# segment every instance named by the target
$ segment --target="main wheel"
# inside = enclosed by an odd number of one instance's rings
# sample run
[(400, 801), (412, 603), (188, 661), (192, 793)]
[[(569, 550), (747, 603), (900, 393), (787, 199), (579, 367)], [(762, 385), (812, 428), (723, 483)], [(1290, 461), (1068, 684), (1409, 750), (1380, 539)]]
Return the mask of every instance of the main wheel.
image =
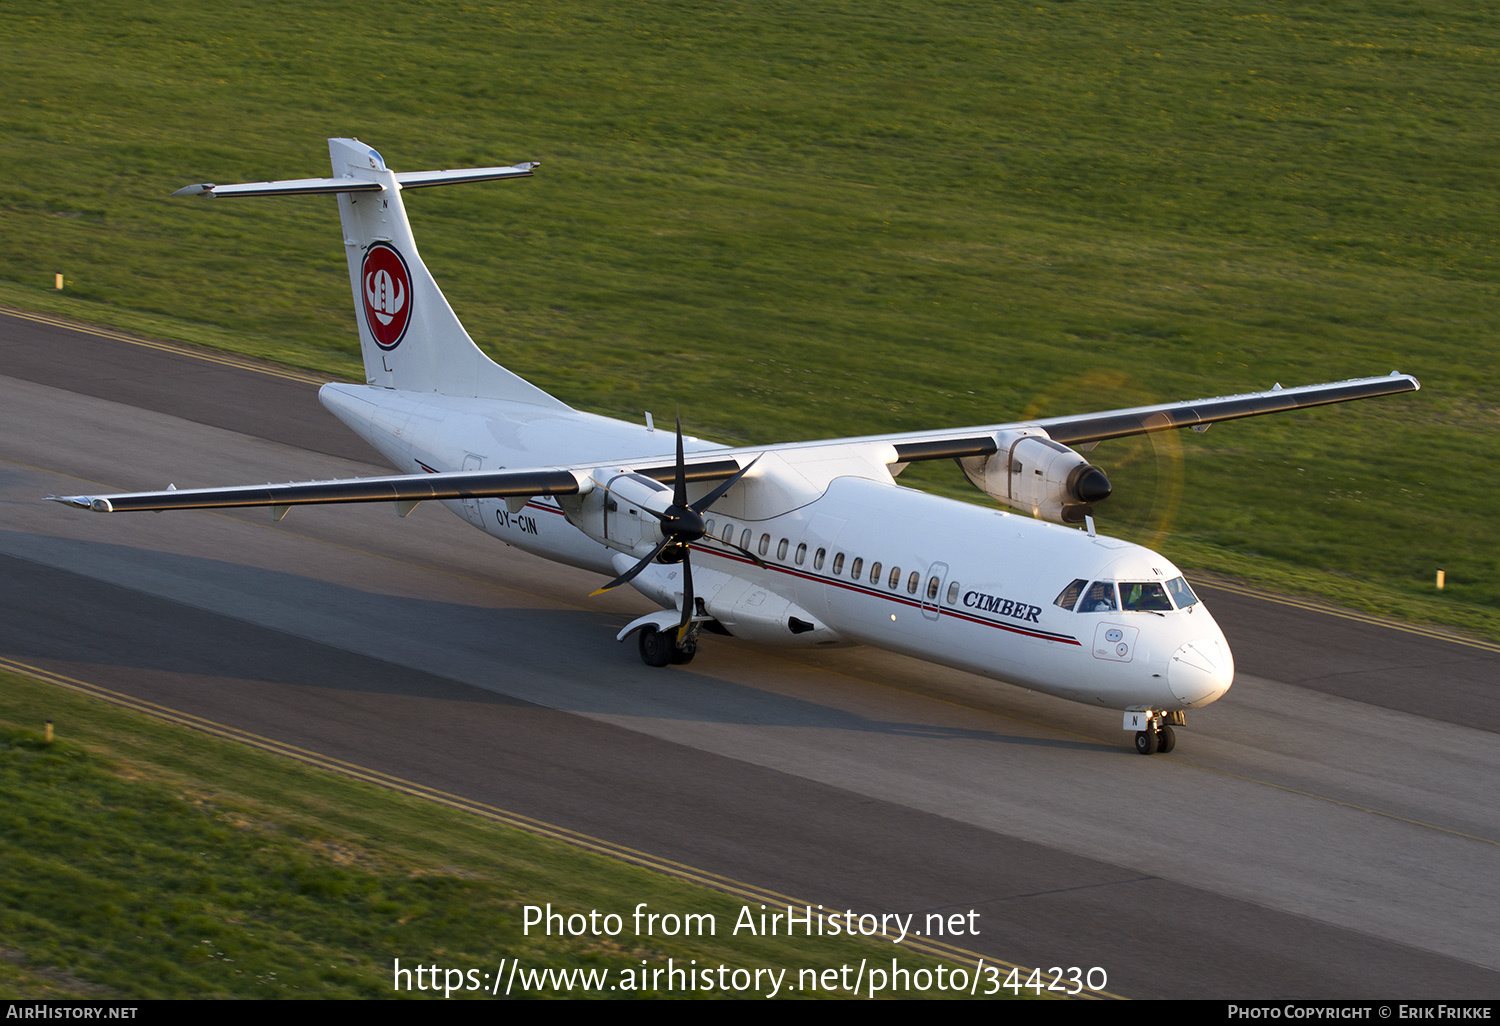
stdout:
[(675, 631), (670, 631), (665, 635), (672, 640), (670, 662), (675, 665), (681, 665), (690, 663), (696, 654), (697, 646), (697, 638), (691, 636), (680, 646), (675, 643)]
[(1153, 731), (1136, 731), (1135, 738), (1135, 748), (1139, 755), (1152, 755), (1157, 750), (1157, 734)]
[(675, 646), (673, 632), (662, 632), (649, 625), (640, 630), (638, 641), (641, 658), (646, 665), (656, 667), (664, 667), (673, 661)]
[(1163, 754), (1171, 753), (1175, 747), (1175, 733), (1170, 725), (1163, 725), (1157, 734), (1157, 751)]

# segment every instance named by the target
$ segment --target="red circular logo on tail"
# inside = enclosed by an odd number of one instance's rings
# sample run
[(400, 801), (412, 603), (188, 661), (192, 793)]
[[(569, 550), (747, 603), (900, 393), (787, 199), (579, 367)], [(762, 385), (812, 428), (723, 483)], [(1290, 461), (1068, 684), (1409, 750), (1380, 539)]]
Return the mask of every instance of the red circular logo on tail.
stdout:
[(411, 286), (409, 273), (405, 261), (394, 247), (384, 242), (371, 245), (363, 260), (361, 275), (361, 290), (366, 321), (379, 348), (386, 350), (394, 349), (401, 341), (408, 325), (411, 308)]

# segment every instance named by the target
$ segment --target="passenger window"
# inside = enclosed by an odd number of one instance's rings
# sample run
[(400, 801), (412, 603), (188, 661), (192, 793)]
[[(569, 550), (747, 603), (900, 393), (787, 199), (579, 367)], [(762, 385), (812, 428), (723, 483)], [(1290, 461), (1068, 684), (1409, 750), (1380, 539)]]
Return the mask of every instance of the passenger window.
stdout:
[(927, 601), (932, 601), (937, 599), (940, 585), (940, 580), (936, 575), (929, 579), (926, 595)]
[(785, 560), (789, 544), (788, 539), (782, 538), (779, 542), (777, 550), (777, 554), (776, 558), (781, 561)]
[(899, 567), (893, 567), (890, 572), (887, 583), (887, 586), (894, 591), (899, 585), (901, 576), (901, 571)]
[(1071, 611), (1075, 606), (1087, 582), (1085, 579), (1076, 579), (1061, 591), (1053, 603), (1058, 606)]
[(712, 535), (713, 533), (715, 521), (712, 519), (708, 519), (705, 524), (705, 534)]
[(1078, 608), (1078, 612), (1104, 612), (1115, 611), (1117, 607), (1113, 582), (1099, 581), (1090, 585), (1081, 604)]
[(1129, 611), (1146, 611), (1161, 612), (1170, 611), (1172, 607), (1163, 586), (1156, 582), (1137, 582), (1125, 583), (1119, 584), (1122, 609)]
[(805, 559), (807, 547), (806, 543), (799, 543), (795, 553), (794, 561), (798, 566), (802, 565)]
[(869, 580), (873, 584), (879, 584), (883, 565), (879, 562), (874, 562), (871, 567)]
[(917, 571), (913, 571), (909, 576), (907, 584), (907, 589), (909, 594), (916, 594), (920, 583), (920, 575)]
[(813, 566), (815, 570), (821, 570), (824, 564), (826, 553), (826, 549), (820, 547), (816, 552), (814, 557)]
[(770, 539), (769, 534), (763, 534), (760, 539), (758, 549), (759, 554), (762, 556), (766, 555), (769, 549)]
[(851, 565), (851, 578), (856, 580), (860, 579), (863, 566), (863, 561), (862, 557), (855, 557)]
[(734, 527), (732, 523), (725, 523), (722, 534), (722, 540), (727, 543), (733, 543)]
[(845, 557), (845, 555), (841, 552), (835, 555), (832, 567), (832, 571), (834, 575), (841, 575)]
[(742, 549), (749, 551), (752, 538), (752, 533), (749, 528), (745, 528), (742, 532), (739, 544)]
[(959, 583), (955, 581), (950, 583), (947, 593), (946, 600), (949, 605), (953, 605), (957, 604), (960, 588)]
[(1184, 578), (1179, 576), (1167, 582), (1166, 587), (1178, 609), (1185, 609), (1199, 601)]

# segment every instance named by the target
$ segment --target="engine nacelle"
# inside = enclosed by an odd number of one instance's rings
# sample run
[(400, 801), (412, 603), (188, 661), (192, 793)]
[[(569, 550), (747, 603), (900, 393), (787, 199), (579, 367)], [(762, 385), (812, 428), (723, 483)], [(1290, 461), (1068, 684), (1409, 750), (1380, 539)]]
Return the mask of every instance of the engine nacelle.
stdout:
[(1107, 498), (1112, 489), (1106, 475), (1077, 452), (1053, 440), (1039, 427), (996, 433), (998, 451), (992, 455), (961, 458), (958, 462), (971, 483), (990, 496), (1011, 507), (1057, 523), (1080, 523), (1093, 512), (1093, 504)]
[(620, 469), (599, 469), (590, 474), (596, 486), (583, 495), (558, 497), (568, 521), (591, 538), (619, 551), (641, 558), (649, 554), (663, 539), (660, 519), (651, 511), (664, 512), (672, 503), (673, 493), (671, 488), (645, 476)]

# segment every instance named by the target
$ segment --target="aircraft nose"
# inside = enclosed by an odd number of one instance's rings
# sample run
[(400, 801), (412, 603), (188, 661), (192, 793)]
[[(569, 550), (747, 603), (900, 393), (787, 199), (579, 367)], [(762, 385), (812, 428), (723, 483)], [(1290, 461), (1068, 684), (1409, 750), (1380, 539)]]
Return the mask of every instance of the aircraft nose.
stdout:
[(1226, 642), (1221, 639), (1202, 638), (1182, 644), (1173, 654), (1168, 670), (1168, 682), (1173, 695), (1187, 707), (1207, 705), (1222, 696), (1231, 686), (1234, 674), (1233, 659)]

